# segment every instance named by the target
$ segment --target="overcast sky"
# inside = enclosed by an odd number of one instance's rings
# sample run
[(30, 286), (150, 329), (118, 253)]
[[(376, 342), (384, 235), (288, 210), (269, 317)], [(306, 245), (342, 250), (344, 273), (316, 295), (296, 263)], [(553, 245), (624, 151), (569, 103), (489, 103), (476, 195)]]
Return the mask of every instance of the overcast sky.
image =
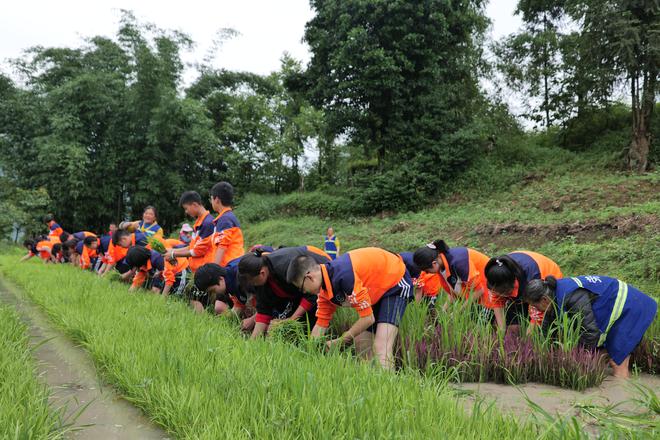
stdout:
[[(207, 53), (218, 30), (222, 28), (233, 28), (241, 34), (224, 43), (216, 58), (215, 67), (266, 74), (278, 69), (282, 53), (286, 51), (303, 62), (309, 61), (309, 49), (301, 42), (305, 23), (313, 16), (308, 0), (217, 0), (211, 1), (129, 0), (27, 0), (17, 1), (5, 0), (0, 10), (0, 58), (4, 72), (10, 73), (6, 60), (20, 56), (23, 50), (35, 45), (50, 46), (79, 46), (84, 38), (96, 35), (113, 36), (116, 32), (121, 9), (132, 10), (140, 22), (151, 22), (162, 28), (180, 30), (190, 35), (197, 44), (193, 52), (185, 56), (186, 62), (201, 61)], [(520, 19), (512, 14), (518, 0), (491, 0), (486, 12), (493, 22), (492, 36), (497, 37), (513, 32), (520, 26)]]

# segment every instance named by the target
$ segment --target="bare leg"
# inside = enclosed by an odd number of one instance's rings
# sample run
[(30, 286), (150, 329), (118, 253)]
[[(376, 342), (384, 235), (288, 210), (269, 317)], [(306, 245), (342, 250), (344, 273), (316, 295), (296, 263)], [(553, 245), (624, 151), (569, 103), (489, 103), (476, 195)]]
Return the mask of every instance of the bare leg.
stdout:
[(225, 302), (216, 300), (214, 304), (214, 308), (216, 316), (217, 315), (219, 315), (225, 312), (229, 309), (229, 307)]
[(201, 302), (194, 300), (190, 300), (190, 304), (194, 310), (196, 312), (200, 313), (204, 312), (204, 308)]
[(376, 334), (374, 342), (374, 353), (377, 357), (382, 367), (388, 370), (394, 369), (395, 365), (393, 355), (393, 349), (395, 340), (398, 333), (398, 327), (392, 324), (384, 323), (378, 323), (376, 330)]
[(365, 331), (357, 335), (354, 339), (354, 343), (357, 356), (362, 358), (366, 360), (371, 360), (373, 356), (373, 350), (372, 350), (374, 338), (372, 333), (369, 331)]
[(624, 359), (620, 365), (618, 365), (612, 360), (610, 363), (613, 369), (613, 376), (620, 378), (629, 378), (629, 365), (630, 355)]

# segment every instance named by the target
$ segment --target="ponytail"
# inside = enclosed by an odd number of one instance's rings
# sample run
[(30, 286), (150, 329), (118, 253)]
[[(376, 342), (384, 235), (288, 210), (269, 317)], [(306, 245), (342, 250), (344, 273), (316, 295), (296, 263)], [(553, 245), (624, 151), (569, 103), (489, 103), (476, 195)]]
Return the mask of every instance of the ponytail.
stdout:
[(436, 240), (416, 250), (413, 255), (413, 263), (422, 270), (429, 269), (441, 253), (446, 255), (449, 250), (449, 248), (443, 240)]
[(555, 277), (550, 275), (543, 280), (539, 279), (532, 280), (528, 283), (523, 296), (523, 301), (524, 301), (530, 304), (536, 304), (540, 302), (543, 297), (547, 297), (551, 299), (555, 298), (556, 289), (557, 285), (557, 281)]
[(265, 262), (263, 257), (264, 251), (261, 249), (255, 249), (254, 251), (246, 254), (241, 258), (238, 264), (238, 268), (239, 276), (243, 279), (254, 277), (258, 275), (263, 267), (265, 266)]
[(504, 255), (497, 257), (491, 258), (485, 268), (485, 272), (488, 288), (497, 292), (511, 292), (514, 288), (516, 280), (522, 287), (525, 283), (523, 271), (519, 264), (508, 255)]

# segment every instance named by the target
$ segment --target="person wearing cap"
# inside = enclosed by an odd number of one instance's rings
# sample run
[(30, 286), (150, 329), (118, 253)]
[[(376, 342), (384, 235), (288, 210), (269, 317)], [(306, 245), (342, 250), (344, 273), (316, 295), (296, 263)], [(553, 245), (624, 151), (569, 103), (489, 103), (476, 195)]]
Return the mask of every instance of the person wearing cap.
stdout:
[(190, 242), (192, 237), (193, 228), (187, 223), (184, 223), (181, 228), (180, 230), (179, 237), (180, 241), (186, 244), (187, 246)]
[[(221, 314), (231, 309), (235, 313), (239, 316), (242, 315), (248, 302), (249, 298), (248, 292), (240, 284), (238, 273), (238, 265), (240, 257), (231, 261), (224, 267), (214, 263), (208, 263), (200, 267), (195, 274), (194, 283), (198, 291), (203, 293), (198, 297), (191, 300), (191, 304), (196, 311), (202, 311), (213, 302), (216, 314)], [(253, 304), (255, 297), (251, 294)]]

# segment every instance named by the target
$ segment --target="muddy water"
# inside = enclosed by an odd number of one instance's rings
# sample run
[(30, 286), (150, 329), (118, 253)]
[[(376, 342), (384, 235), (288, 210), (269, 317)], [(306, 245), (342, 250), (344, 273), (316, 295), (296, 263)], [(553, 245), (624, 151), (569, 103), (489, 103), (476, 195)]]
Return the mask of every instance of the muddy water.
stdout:
[(639, 397), (637, 390), (631, 385), (636, 382), (656, 392), (660, 391), (660, 376), (641, 374), (628, 380), (609, 377), (598, 387), (594, 387), (581, 392), (548, 385), (534, 383), (526, 384), (516, 387), (508, 385), (489, 383), (469, 383), (458, 386), (459, 389), (475, 392), (489, 401), (494, 401), (496, 406), (507, 413), (521, 414), (532, 412), (523, 394), (551, 414), (571, 415), (576, 412), (575, 405), (606, 405), (619, 404), (616, 410), (636, 412), (640, 410), (631, 400)]
[(73, 424), (81, 429), (69, 433), (69, 438), (82, 439), (168, 439), (168, 435), (147, 419), (141, 411), (123, 399), (111, 388), (103, 385), (97, 375), (93, 364), (83, 349), (75, 345), (64, 335), (52, 327), (43, 313), (26, 299), (13, 287), (0, 280), (0, 301), (12, 305), (29, 328), (31, 344), (38, 345), (33, 352), (41, 378), (49, 387), (52, 393), (50, 403), (55, 408), (65, 407), (65, 416), (69, 417), (83, 409)]

